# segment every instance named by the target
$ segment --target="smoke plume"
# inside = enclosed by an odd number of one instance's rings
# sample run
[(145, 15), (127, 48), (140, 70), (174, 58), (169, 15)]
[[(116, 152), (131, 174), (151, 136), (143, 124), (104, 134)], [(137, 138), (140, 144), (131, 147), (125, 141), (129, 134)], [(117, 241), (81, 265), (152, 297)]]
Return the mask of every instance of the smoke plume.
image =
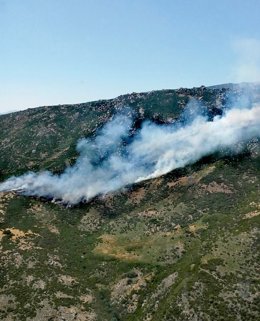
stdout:
[(176, 169), (198, 161), (202, 157), (223, 149), (227, 149), (236, 152), (238, 142), (247, 142), (252, 138), (260, 136), (260, 105), (255, 105), (248, 108), (233, 108), (225, 111), (222, 116), (216, 116), (210, 121), (204, 112), (191, 112), (185, 121), (164, 125), (159, 125), (147, 120), (138, 131), (133, 131), (134, 114), (128, 109), (117, 115), (100, 130), (95, 137), (80, 140), (77, 145), (77, 149), (80, 155), (74, 165), (68, 168), (60, 175), (55, 175), (48, 171), (37, 173), (30, 172), (19, 177), (12, 177), (0, 185), (0, 191), (18, 190), (27, 195), (34, 195), (53, 198), (67, 204), (75, 204), (81, 201), (87, 201), (98, 195), (103, 195), (134, 183), (157, 177)]
[(233, 48), (236, 55), (236, 60), (234, 66), (233, 77), (236, 82), (260, 82), (260, 40), (253, 38), (242, 38), (237, 40), (233, 44)]

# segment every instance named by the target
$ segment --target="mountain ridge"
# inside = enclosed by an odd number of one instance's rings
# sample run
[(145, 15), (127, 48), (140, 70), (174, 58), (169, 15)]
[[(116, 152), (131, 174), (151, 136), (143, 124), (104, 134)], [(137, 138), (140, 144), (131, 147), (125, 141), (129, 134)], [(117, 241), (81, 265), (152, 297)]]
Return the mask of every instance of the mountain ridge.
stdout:
[(81, 103), (77, 103), (63, 104), (61, 103), (53, 105), (42, 105), (31, 107), (26, 108), (21, 110), (13, 110), (8, 112), (2, 113), (0, 113), (0, 115), (4, 115), (23, 112), (29, 110), (37, 108), (55, 107), (64, 106), (75, 106), (82, 105), (90, 103), (94, 103), (115, 100), (121, 97), (130, 96), (128, 95), (137, 94), (141, 94), (139, 95), (155, 92), (174, 91), (183, 90), (181, 89), (195, 90), (200, 88), (219, 89), (228, 89), (239, 88), (248, 86), (249, 87), (256, 86), (256, 87), (260, 85), (260, 83), (254, 82), (244, 82), (242, 83), (226, 83), (215, 85), (206, 85), (208, 86), (202, 85), (197, 87), (193, 87), (187, 88), (181, 87), (173, 89), (167, 88), (169, 89), (164, 89), (145, 91), (128, 93), (126, 94), (122, 94), (112, 98), (108, 98), (93, 100), (88, 101)]
[[(1, 140), (0, 143), (0, 160), (1, 176), (15, 174), (17, 170), (20, 173), (30, 170), (36, 170), (41, 169), (36, 163), (42, 163), (44, 168), (49, 168), (55, 171), (61, 171), (64, 167), (66, 162), (73, 162), (76, 156), (75, 149), (76, 142), (79, 138), (89, 136), (120, 108), (128, 106), (137, 112), (139, 118), (165, 122), (171, 121), (178, 117), (190, 99), (195, 99), (205, 104), (208, 109), (215, 113), (219, 112), (228, 102), (230, 93), (242, 95), (244, 91), (239, 86), (234, 90), (224, 88), (220, 89), (206, 89), (207, 87), (202, 86), (197, 88), (185, 89), (154, 91), (146, 93), (134, 93), (120, 96), (114, 99), (97, 101), (93, 102), (69, 105), (45, 106), (9, 114), (4, 115), (0, 115), (1, 126), (0, 131)], [(21, 156), (21, 165), (14, 159), (6, 159), (5, 155), (23, 154), (26, 151), (25, 155)], [(260, 86), (254, 89), (255, 100), (258, 100), (260, 96)], [(60, 146), (57, 139), (65, 136), (69, 139), (65, 144), (61, 141)], [(59, 156), (57, 161), (46, 161), (46, 158), (53, 158), (55, 154)], [(13, 149), (8, 142), (11, 136), (13, 140)], [(43, 140), (46, 133), (49, 143)], [(13, 123), (17, 126), (15, 130), (13, 128)], [(89, 123), (88, 118), (92, 118)]]

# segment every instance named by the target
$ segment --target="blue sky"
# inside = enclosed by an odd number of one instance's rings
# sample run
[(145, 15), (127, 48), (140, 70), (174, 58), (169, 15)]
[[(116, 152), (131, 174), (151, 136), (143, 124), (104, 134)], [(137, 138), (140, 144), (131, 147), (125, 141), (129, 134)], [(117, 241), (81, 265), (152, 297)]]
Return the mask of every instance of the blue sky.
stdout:
[(188, 87), (242, 81), (256, 81), (260, 72), (260, 0), (220, 0), (216, 1), (204, 0), (134, 0), (0, 0), (0, 113), (15, 110), (44, 105), (85, 102), (91, 100), (116, 97), (120, 94), (169, 88)]

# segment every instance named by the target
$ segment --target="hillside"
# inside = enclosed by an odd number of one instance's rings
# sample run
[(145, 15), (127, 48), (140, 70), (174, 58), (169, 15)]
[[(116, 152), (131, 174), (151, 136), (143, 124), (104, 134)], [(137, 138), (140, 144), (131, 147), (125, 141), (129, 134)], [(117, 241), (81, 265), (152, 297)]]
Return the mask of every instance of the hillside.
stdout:
[[(191, 165), (178, 169), (158, 178), (149, 180), (101, 197), (96, 197), (89, 202), (72, 207), (60, 205), (43, 198), (28, 197), (12, 192), (0, 192), (0, 320), (41, 320), (45, 321), (71, 320), (126, 321), (135, 320), (150, 321), (259, 320), (259, 240), (260, 188), (260, 145), (258, 139), (254, 139), (240, 155), (210, 155)], [(223, 85), (208, 88), (204, 87), (189, 89), (155, 91), (147, 93), (134, 93), (111, 99), (75, 105), (48, 106), (0, 116), (0, 182), (12, 175), (19, 175), (31, 170), (37, 171), (48, 169), (55, 173), (60, 173), (77, 159), (76, 144), (81, 137), (90, 137), (119, 110), (127, 106), (136, 111), (135, 130), (139, 129), (144, 119), (150, 119), (159, 124), (170, 123), (178, 119), (186, 104), (194, 99), (203, 103), (211, 116), (220, 114), (234, 101), (249, 103), (242, 97), (250, 90), (250, 102), (260, 102), (260, 86), (249, 86)]]

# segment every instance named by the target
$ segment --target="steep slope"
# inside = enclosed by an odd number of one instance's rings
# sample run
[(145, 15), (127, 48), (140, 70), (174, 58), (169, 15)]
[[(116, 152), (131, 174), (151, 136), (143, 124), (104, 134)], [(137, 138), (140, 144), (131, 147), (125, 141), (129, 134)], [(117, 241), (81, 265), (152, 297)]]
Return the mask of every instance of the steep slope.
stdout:
[(178, 117), (187, 103), (192, 98), (203, 101), (213, 112), (217, 112), (226, 102), (230, 89), (208, 89), (201, 87), (202, 88), (171, 90), (155, 91), (147, 93), (134, 93), (122, 96), (111, 100), (94, 102), (75, 105), (63, 105), (42, 107), (5, 115), (0, 115), (0, 120), (1, 124), (0, 129), (0, 163), (1, 175), (5, 177), (15, 173), (21, 173), (28, 170), (49, 169), (56, 171), (62, 170), (68, 163), (73, 161), (76, 156), (75, 146), (78, 139), (93, 134), (96, 129), (104, 124), (117, 110), (126, 106), (130, 107), (138, 113), (140, 119), (152, 119), (164, 122), (170, 121)]
[[(43, 200), (10, 193), (0, 193), (0, 274), (0, 320), (154, 320), (231, 320), (259, 320), (259, 273), (260, 153), (258, 140), (252, 142), (244, 154), (219, 158), (215, 155), (205, 158), (193, 165), (172, 172), (162, 177), (137, 184), (131, 188), (100, 198), (93, 199), (90, 203), (68, 208)], [(203, 87), (198, 89), (186, 89), (127, 95), (113, 100), (73, 106), (45, 107), (0, 117), (1, 125), (1, 167), (2, 178), (31, 169), (49, 168), (55, 171), (61, 171), (66, 164), (75, 160), (74, 146), (78, 138), (90, 134), (108, 119), (120, 106), (129, 105), (139, 113), (139, 118), (151, 118), (163, 123), (176, 118), (190, 97), (201, 98), (214, 115), (226, 106), (228, 89), (208, 89)]]

